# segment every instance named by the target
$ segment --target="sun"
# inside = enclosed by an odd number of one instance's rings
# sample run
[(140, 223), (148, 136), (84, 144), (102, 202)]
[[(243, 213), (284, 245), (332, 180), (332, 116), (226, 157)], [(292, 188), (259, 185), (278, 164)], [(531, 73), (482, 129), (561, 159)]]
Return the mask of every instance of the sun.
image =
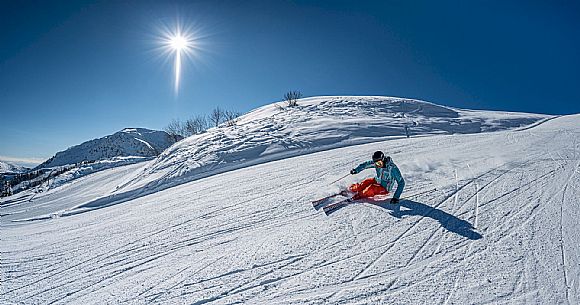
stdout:
[(189, 41), (184, 37), (179, 34), (175, 36), (170, 38), (169, 40), (169, 44), (171, 48), (173, 48), (176, 52), (180, 52), (188, 47), (189, 43)]
[(163, 54), (172, 59), (174, 66), (174, 87), (175, 95), (177, 96), (179, 91), (182, 68), (183, 61), (193, 58), (195, 51), (199, 49), (195, 33), (194, 28), (181, 26), (181, 25), (178, 21), (173, 27), (163, 27), (160, 32), (159, 41), (159, 45)]

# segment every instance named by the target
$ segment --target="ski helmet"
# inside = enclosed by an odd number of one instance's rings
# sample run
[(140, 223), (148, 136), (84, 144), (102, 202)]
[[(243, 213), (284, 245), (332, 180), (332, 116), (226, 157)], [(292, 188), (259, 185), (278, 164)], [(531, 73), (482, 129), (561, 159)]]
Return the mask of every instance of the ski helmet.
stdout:
[(385, 157), (383, 152), (381, 151), (375, 151), (372, 157), (373, 162), (375, 162), (379, 161), (379, 160), (384, 162), (385, 161)]

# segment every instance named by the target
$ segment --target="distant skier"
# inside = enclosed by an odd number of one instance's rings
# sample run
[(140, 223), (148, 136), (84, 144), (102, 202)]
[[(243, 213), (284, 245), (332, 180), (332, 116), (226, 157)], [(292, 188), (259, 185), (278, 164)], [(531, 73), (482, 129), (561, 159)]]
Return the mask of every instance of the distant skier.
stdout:
[(385, 156), (383, 152), (377, 150), (372, 157), (372, 161), (365, 161), (349, 172), (354, 175), (366, 169), (375, 167), (377, 178), (368, 178), (359, 183), (354, 184), (349, 187), (349, 190), (356, 193), (353, 198), (354, 199), (368, 198), (377, 195), (385, 195), (391, 193), (395, 180), (397, 183), (397, 188), (393, 197), (389, 203), (397, 204), (405, 186), (405, 182), (398, 168), (389, 156)]

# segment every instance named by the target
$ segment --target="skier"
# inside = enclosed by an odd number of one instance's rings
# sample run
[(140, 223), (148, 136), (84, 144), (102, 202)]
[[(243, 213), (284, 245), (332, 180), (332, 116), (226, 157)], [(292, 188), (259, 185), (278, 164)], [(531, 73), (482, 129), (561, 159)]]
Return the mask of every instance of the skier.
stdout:
[(376, 151), (372, 156), (372, 161), (367, 161), (362, 163), (350, 171), (352, 175), (356, 174), (366, 169), (375, 167), (377, 178), (368, 178), (359, 183), (355, 183), (349, 187), (349, 191), (356, 193), (352, 199), (356, 200), (359, 199), (372, 197), (376, 195), (385, 195), (391, 192), (395, 181), (397, 182), (397, 188), (393, 197), (389, 203), (397, 204), (405, 186), (405, 182), (398, 168), (389, 156), (385, 156), (382, 151)]

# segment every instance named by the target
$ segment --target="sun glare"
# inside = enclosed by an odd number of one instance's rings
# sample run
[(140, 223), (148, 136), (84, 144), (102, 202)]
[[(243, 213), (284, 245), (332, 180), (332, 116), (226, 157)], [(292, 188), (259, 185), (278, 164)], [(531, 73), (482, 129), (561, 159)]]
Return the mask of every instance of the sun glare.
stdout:
[(197, 48), (195, 41), (195, 37), (191, 28), (183, 27), (178, 23), (175, 27), (165, 27), (161, 29), (160, 46), (162, 49), (162, 53), (171, 58), (172, 58), (174, 65), (174, 81), (175, 86), (174, 88), (176, 96), (179, 91), (182, 68), (182, 65), (184, 61), (191, 58), (195, 55), (194, 52)]
[(172, 48), (176, 51), (179, 52), (187, 47), (189, 43), (186, 38), (183, 37), (178, 34), (179, 35), (173, 36), (175, 37), (170, 38), (169, 43)]

